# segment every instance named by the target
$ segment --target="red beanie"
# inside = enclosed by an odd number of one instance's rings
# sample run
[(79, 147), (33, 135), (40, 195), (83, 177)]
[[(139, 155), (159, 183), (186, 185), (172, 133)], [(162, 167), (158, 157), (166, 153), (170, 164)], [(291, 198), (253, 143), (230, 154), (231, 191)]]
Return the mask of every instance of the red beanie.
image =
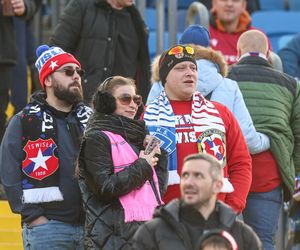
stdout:
[(44, 88), (44, 84), (45, 78), (63, 65), (67, 63), (74, 63), (81, 67), (81, 64), (76, 60), (74, 56), (69, 53), (67, 53), (60, 48), (58, 47), (50, 47), (46, 45), (42, 45), (37, 48), (36, 53), (36, 54), (38, 58), (35, 64), (36, 68), (38, 69), (40, 82), (43, 88)]

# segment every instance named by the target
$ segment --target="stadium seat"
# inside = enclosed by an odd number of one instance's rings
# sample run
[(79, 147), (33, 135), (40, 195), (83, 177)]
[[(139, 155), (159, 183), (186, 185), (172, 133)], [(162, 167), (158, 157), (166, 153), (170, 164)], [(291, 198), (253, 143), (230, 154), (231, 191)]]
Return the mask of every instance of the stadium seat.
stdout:
[(300, 33), (300, 27), (299, 23), (300, 17), (300, 12), (292, 11), (258, 11), (253, 13), (251, 17), (253, 26), (260, 29), (267, 34), (271, 42), (273, 51), (277, 52), (279, 47), (278, 43), (280, 38), (285, 35)]
[(300, 11), (300, 1), (298, 0), (289, 0), (289, 10), (294, 11)]
[(282, 49), (281, 48), (285, 47), (285, 46), (295, 35), (296, 34), (291, 34), (289, 35), (284, 35), (279, 38), (278, 43), (278, 50)]
[(259, 0), (260, 8), (262, 11), (266, 11), (281, 10), (285, 10), (285, 0)]
[(157, 30), (156, 29), (156, 9), (154, 8), (146, 8), (145, 11), (145, 19), (144, 19), (146, 23), (147, 27), (148, 25), (149, 31)]
[[(192, 3), (197, 0), (178, 0), (177, 3), (178, 10), (179, 9), (188, 9), (191, 3)], [(156, 6), (156, 0), (147, 0), (146, 3), (146, 7), (155, 8)], [(169, 1), (165, 0), (165, 5), (167, 9), (168, 3), (168, 2)]]
[(177, 32), (183, 32), (187, 26), (186, 15), (187, 17), (187, 10), (185, 9), (178, 9), (177, 12)]
[[(149, 48), (150, 58), (153, 59), (156, 55), (157, 54), (156, 47), (156, 35), (157, 37), (156, 31), (150, 31), (149, 34), (148, 44)], [(168, 33), (167, 30), (164, 34), (164, 50), (168, 49), (169, 45), (168, 44)], [(176, 43), (179, 43), (179, 41), (182, 35), (182, 33), (177, 33), (176, 38)]]

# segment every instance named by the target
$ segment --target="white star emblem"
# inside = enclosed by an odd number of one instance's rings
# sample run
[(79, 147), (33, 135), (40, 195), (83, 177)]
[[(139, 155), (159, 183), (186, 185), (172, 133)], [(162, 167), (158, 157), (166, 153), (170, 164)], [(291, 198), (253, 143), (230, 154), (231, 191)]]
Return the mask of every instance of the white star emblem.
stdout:
[(44, 169), (48, 170), (48, 169), (45, 162), (52, 156), (43, 156), (42, 151), (41, 153), (41, 149), (39, 149), (37, 157), (31, 158), (28, 159), (35, 163), (35, 165), (33, 171), (33, 172), (40, 167), (44, 168)]
[(219, 150), (220, 145), (216, 146), (213, 142), (213, 147), (211, 147), (211, 149), (214, 153), (214, 155), (217, 155), (217, 153), (220, 153)]
[(218, 44), (218, 40), (216, 39), (211, 39), (211, 43), (214, 47), (215, 46)]
[(59, 61), (51, 61), (51, 63), (49, 67), (49, 69), (50, 67), (53, 71), (55, 67), (58, 67), (57, 62)]

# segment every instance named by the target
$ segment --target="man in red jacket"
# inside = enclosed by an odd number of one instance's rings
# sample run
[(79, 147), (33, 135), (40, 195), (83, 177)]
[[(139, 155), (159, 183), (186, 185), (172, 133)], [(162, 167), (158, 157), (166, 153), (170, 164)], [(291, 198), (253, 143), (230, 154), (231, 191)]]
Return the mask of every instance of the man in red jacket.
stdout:
[(151, 103), (147, 107), (144, 114), (144, 119), (151, 133), (163, 140), (161, 146), (169, 152), (169, 176), (168, 189), (163, 201), (168, 202), (173, 199), (180, 197), (179, 184), (184, 157), (190, 154), (204, 152), (212, 155), (217, 158), (222, 165), (225, 177), (224, 181), (225, 185), (219, 198), (231, 206), (236, 212), (240, 212), (244, 209), (252, 178), (251, 171), (252, 169), (251, 160), (244, 137), (238, 124), (232, 113), (224, 106), (218, 103), (206, 100), (196, 89), (196, 85), (198, 77), (197, 66), (194, 56), (194, 51), (192, 47), (180, 45), (176, 45), (163, 53), (159, 61), (159, 73), (160, 79), (165, 88), (157, 98)]
[(251, 18), (246, 10), (247, 4), (247, 0), (212, 0), (212, 5), (210, 21), (209, 30), (211, 38), (211, 48), (222, 52), (228, 64), (234, 64), (237, 60), (237, 51), (236, 47), (239, 37), (243, 32), (254, 28), (251, 25)]

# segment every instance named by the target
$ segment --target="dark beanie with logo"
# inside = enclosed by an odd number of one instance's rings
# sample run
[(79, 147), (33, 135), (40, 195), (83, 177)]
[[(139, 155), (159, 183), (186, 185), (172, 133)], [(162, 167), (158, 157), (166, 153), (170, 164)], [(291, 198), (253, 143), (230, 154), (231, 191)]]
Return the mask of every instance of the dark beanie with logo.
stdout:
[[(159, 75), (163, 86), (165, 85), (166, 79), (169, 73), (173, 67), (177, 64), (185, 61), (189, 61), (193, 63), (197, 66), (196, 59), (195, 61), (193, 49), (190, 47), (182, 45), (176, 45), (170, 48), (162, 54), (159, 60)], [(188, 50), (185, 48), (188, 47)]]

